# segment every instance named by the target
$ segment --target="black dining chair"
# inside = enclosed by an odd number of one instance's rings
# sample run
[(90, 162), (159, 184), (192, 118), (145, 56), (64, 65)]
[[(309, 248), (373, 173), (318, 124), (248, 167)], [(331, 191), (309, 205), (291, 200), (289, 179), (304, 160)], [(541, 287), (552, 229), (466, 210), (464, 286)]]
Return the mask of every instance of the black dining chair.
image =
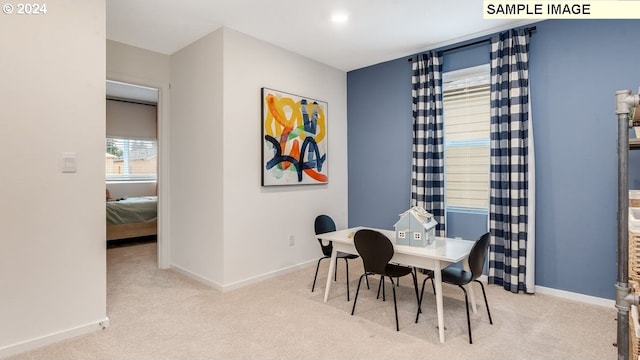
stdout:
[(396, 322), (396, 330), (399, 331), (399, 327), (396, 296), (396, 286), (393, 278), (399, 278), (411, 274), (413, 279), (414, 288), (417, 302), (419, 303), (417, 280), (412, 267), (388, 263), (394, 255), (394, 250), (393, 245), (388, 237), (378, 231), (367, 229), (363, 229), (356, 232), (354, 236), (354, 244), (357, 251), (362, 259), (364, 267), (364, 274), (360, 276), (351, 315), (353, 315), (355, 310), (362, 278), (368, 275), (381, 275), (381, 281), (387, 276), (391, 282), (393, 293), (395, 318)]
[[(482, 274), (483, 269), (488, 251), (490, 237), (490, 233), (485, 233), (474, 244), (468, 257), (469, 271), (457, 267), (451, 266), (441, 270), (442, 276), (442, 282), (458, 286), (463, 290), (465, 298), (467, 322), (468, 327), (469, 343), (472, 344), (472, 338), (467, 290), (463, 287), (472, 282), (477, 282), (481, 287), (490, 323), (493, 324), (491, 316), (484, 286), (478, 279)], [(424, 288), (427, 280), (431, 279), (433, 287), (433, 271), (427, 271), (425, 279), (423, 280), (422, 287), (419, 299), (419, 306), (421, 304), (424, 293)], [(416, 318), (417, 323), (420, 312), (418, 312)]]
[[(316, 217), (314, 226), (315, 228), (315, 234), (317, 235), (329, 232), (336, 231), (336, 227), (335, 223), (331, 217), (323, 214)], [(334, 281), (337, 280), (337, 265), (338, 259), (344, 259), (345, 261), (347, 292), (347, 300), (350, 301), (349, 290), (349, 271), (348, 260), (357, 259), (358, 255), (339, 252), (338, 251), (336, 259), (336, 264), (334, 276)], [(329, 241), (327, 245), (323, 244), (322, 240), (318, 238), (323, 254), (323, 256), (318, 260), (312, 287), (312, 293), (314, 290), (320, 264), (322, 260), (331, 258), (333, 247), (332, 243)], [(369, 282), (367, 278), (367, 287)]]

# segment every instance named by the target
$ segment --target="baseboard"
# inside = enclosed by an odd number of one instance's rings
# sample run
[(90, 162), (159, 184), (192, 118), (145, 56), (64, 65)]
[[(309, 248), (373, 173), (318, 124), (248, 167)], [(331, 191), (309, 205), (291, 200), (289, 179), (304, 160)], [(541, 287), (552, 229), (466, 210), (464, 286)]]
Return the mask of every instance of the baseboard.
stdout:
[[(538, 293), (548, 295), (589, 304), (612, 308), (615, 307), (615, 301), (610, 299), (601, 298), (572, 292), (561, 290), (535, 285), (535, 293)], [(485, 283), (487, 283), (488, 279), (486, 275), (482, 275), (479, 279)]]
[(65, 330), (64, 330), (40, 337), (14, 344), (2, 347), (0, 347), (0, 359), (26, 352), (32, 350), (54, 343), (82, 335), (105, 329), (110, 326), (110, 319), (107, 317), (102, 320), (94, 322), (88, 324)]
[(250, 278), (232, 283), (225, 285), (223, 291), (230, 291), (263, 281), (269, 279), (282, 275), (296, 271), (302, 268), (306, 267), (311, 263), (315, 263), (318, 259), (314, 259), (307, 262), (302, 263), (294, 265)]
[(223, 285), (201, 276), (176, 265), (171, 265), (171, 268), (177, 272), (187, 277), (209, 286), (222, 292), (226, 292), (248, 286), (253, 284), (298, 270), (307, 266), (311, 263), (314, 263), (318, 260), (310, 260), (310, 261), (294, 265), (267, 273), (235, 282)]
[(214, 281), (199, 275), (174, 264), (170, 264), (170, 269), (186, 277), (208, 286), (216, 290), (220, 291), (224, 291), (223, 286)]
[[(536, 293), (544, 294), (567, 299), (589, 304), (601, 306), (611, 308), (615, 308), (615, 302), (614, 300), (597, 297), (555, 289), (536, 285), (535, 288)], [(613, 291), (613, 285), (612, 287), (612, 293)]]

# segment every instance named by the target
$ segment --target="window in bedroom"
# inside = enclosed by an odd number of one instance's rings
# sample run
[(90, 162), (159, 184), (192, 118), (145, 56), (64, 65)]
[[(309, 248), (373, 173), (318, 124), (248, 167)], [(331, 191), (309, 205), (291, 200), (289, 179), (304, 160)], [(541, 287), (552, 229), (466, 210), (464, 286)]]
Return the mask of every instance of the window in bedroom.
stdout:
[(490, 69), (488, 64), (482, 65), (444, 73), (443, 80), (444, 131), (445, 143), (445, 201), (447, 210), (488, 211), (489, 189), (490, 112)]
[(157, 178), (157, 142), (154, 140), (145, 140), (114, 138), (106, 138), (106, 181), (155, 181)]

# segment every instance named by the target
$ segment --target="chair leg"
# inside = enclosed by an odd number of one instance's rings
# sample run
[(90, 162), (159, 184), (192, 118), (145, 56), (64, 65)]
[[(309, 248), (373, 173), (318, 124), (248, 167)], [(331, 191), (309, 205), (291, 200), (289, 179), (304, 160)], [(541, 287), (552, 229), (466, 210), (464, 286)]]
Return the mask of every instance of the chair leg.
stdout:
[(376, 299), (378, 299), (380, 295), (380, 291), (382, 287), (383, 301), (386, 301), (385, 292), (384, 281), (384, 277), (381, 276), (377, 293)]
[(313, 283), (312, 288), (312, 293), (314, 290), (315, 286), (318, 272), (320, 263), (323, 259), (326, 259), (326, 257), (322, 257), (324, 258), (320, 258), (318, 261), (316, 269)]
[[(366, 271), (365, 269), (365, 277), (367, 288), (368, 289), (370, 289), (368, 277), (368, 273), (367, 275)], [(364, 266), (364, 263), (363, 264)]]
[(363, 276), (366, 276), (366, 272), (365, 274), (361, 275), (359, 279), (356, 294), (354, 300), (353, 306), (352, 309), (351, 315), (353, 315), (355, 310), (357, 300), (359, 292), (359, 290), (361, 282)]
[(345, 262), (346, 272), (346, 276), (347, 294), (347, 301), (349, 301), (349, 274), (348, 259), (346, 258), (344, 258)]
[(466, 312), (467, 318), (468, 331), (469, 339), (469, 343), (472, 344), (472, 338), (470, 322), (469, 306), (468, 301), (468, 297), (466, 289), (463, 286), (459, 285), (459, 287), (463, 290), (465, 297)]
[(395, 290), (396, 284), (394, 284), (392, 277), (389, 277), (392, 284), (393, 297), (394, 303), (394, 307), (396, 326), (396, 330), (399, 331), (399, 325), (397, 308), (396, 297), (396, 292)]
[[(418, 311), (416, 317), (415, 323), (418, 323), (419, 315), (421, 312), (421, 305), (424, 293), (424, 288), (427, 280), (429, 280), (429, 277), (425, 277), (425, 278), (423, 281), (423, 282), (419, 298), (418, 303), (419, 310)], [(432, 282), (433, 284), (433, 279)]]
[(334, 281), (337, 281), (337, 271), (338, 265), (337, 267), (338, 263), (338, 258), (336, 258), (334, 277)]
[[(385, 292), (386, 288), (385, 284), (384, 277), (381, 277), (382, 291), (383, 302), (384, 301), (386, 301), (386, 296)], [(393, 281), (392, 281), (392, 285), (393, 285)], [(393, 279), (390, 277), (391, 280)]]
[(489, 320), (490, 320), (490, 324), (494, 324), (492, 322), (492, 318), (490, 312), (487, 300), (485, 289), (482, 283), (478, 280), (473, 280), (476, 282), (480, 284), (482, 290), (485, 303), (488, 314)]
[(418, 306), (418, 312), (421, 312), (420, 302), (419, 291), (418, 293), (417, 277), (415, 272), (412, 272), (412, 275), (415, 293)]

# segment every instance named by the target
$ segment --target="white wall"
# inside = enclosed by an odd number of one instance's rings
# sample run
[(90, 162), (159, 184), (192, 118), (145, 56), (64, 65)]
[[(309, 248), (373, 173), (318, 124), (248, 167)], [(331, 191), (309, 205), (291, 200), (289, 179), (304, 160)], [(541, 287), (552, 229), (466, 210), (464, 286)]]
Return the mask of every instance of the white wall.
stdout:
[(111, 198), (115, 199), (125, 197), (153, 196), (156, 195), (156, 181), (150, 181), (148, 182), (128, 182), (124, 183), (120, 182), (106, 182), (106, 188), (110, 191)]
[[(105, 2), (60, 0), (50, 4), (47, 15), (20, 16), (2, 14), (0, 25), (2, 55), (0, 59), (0, 106), (3, 110), (0, 125), (0, 142), (5, 150), (0, 153), (0, 162), (5, 167), (0, 173), (0, 196), (4, 205), (0, 221), (0, 357), (80, 333), (99, 329), (99, 323), (106, 320), (106, 272), (104, 185), (105, 88)], [(62, 152), (77, 153), (77, 173), (62, 173), (58, 167)]]
[[(334, 217), (340, 226), (347, 225), (346, 76), (343, 72), (226, 28), (222, 28), (171, 56), (172, 112), (171, 142), (172, 154), (172, 265), (219, 288), (230, 289), (319, 258), (320, 250), (313, 233), (313, 220), (319, 213), (327, 213)], [(330, 185), (269, 188), (261, 188), (261, 89), (265, 86), (329, 102), (329, 167)], [(295, 247), (288, 247), (288, 234), (294, 235), (297, 240)]]
[[(322, 254), (314, 233), (314, 219), (318, 214), (325, 213), (333, 217), (338, 226), (347, 226), (347, 143), (346, 74), (342, 71), (287, 51), (230, 29), (224, 29), (224, 223), (224, 285), (229, 286), (263, 274), (277, 271), (316, 259)], [(328, 163), (329, 185), (261, 187), (261, 86), (328, 102)], [(288, 234), (295, 235), (295, 246), (289, 247)]]
[(223, 184), (222, 180), (223, 156), (223, 119), (222, 108), (223, 90), (222, 31), (216, 31), (175, 53), (171, 57), (171, 177), (172, 181), (171, 234), (171, 265), (214, 285), (222, 283), (223, 253), (222, 221), (223, 217)]
[(106, 62), (108, 78), (115, 80), (123, 78), (132, 83), (147, 83), (151, 82), (163, 84), (169, 82), (170, 56), (154, 52), (129, 45), (109, 40), (106, 40)]

